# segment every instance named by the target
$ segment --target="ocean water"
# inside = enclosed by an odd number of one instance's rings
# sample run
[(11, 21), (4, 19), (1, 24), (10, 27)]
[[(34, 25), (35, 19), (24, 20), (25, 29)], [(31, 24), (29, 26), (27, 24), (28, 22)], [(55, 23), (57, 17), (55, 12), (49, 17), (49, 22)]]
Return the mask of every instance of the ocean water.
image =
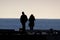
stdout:
[[(36, 19), (35, 22), (34, 30), (35, 29), (41, 30), (39, 29), (43, 30), (46, 30), (51, 28), (55, 30), (60, 30), (60, 19)], [(0, 18), (0, 29), (9, 29), (20, 30), (18, 29), (23, 27), (22, 26), (19, 19), (11, 19), (7, 18), (9, 19), (4, 19)], [(28, 26), (29, 22), (27, 21), (26, 25), (26, 29), (29, 29), (29, 24)]]

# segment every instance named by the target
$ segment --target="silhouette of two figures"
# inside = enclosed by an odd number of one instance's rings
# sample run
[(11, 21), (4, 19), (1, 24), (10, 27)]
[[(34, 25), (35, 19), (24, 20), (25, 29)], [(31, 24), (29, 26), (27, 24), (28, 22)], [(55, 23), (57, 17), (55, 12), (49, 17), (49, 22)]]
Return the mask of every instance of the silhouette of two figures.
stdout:
[[(22, 25), (22, 30), (25, 31), (25, 25), (28, 19), (24, 12), (23, 11), (20, 19), (20, 21)], [(31, 16), (29, 18), (29, 24), (30, 30), (33, 30), (35, 18), (32, 13)]]

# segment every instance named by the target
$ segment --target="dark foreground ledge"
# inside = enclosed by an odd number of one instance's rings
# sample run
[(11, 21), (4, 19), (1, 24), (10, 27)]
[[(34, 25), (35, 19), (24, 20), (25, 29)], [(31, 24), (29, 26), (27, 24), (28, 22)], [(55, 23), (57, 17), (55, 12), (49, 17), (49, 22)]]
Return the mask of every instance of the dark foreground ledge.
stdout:
[(10, 39), (16, 40), (14, 39), (19, 40), (17, 39), (22, 40), (60, 40), (60, 36), (58, 35), (51, 36), (45, 35), (22, 35), (18, 36), (14, 35), (15, 36), (11, 35), (12, 36), (8, 35), (10, 36), (3, 35), (5, 36), (0, 36), (0, 39), (6, 39), (10, 40), (8, 39), (12, 40)]
[(17, 31), (11, 30), (7, 29), (9, 30), (6, 29), (2, 30), (1, 28), (0, 30), (0, 39), (18, 39), (23, 40), (27, 39), (30, 40), (28, 39), (32, 40), (30, 39), (35, 40), (60, 40), (60, 31), (58, 30), (32, 30), (34, 31), (27, 30), (24, 32), (21, 31), (23, 30)]

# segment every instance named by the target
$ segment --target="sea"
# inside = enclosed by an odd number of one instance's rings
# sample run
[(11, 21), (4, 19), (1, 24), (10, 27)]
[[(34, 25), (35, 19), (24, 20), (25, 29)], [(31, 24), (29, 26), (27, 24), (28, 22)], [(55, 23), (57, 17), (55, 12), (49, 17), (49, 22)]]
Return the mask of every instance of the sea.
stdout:
[[(35, 20), (34, 31), (35, 29), (38, 30), (50, 30), (48, 29), (60, 30), (60, 19), (37, 19)], [(22, 26), (19, 18), (0, 18), (0, 29), (15, 29), (13, 30), (17, 31), (20, 29), (18, 28), (22, 28)], [(29, 29), (29, 24), (28, 26), (29, 22), (28, 20), (26, 23), (26, 30)]]

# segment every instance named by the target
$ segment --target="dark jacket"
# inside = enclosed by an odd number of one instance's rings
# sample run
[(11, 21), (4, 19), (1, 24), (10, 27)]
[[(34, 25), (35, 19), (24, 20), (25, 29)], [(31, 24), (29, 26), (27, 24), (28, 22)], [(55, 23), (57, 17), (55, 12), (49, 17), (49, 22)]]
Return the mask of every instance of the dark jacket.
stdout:
[(35, 26), (34, 25), (35, 18), (32, 14), (29, 19), (29, 26), (31, 27)]
[(28, 20), (26, 15), (21, 15), (20, 22), (23, 23), (24, 23)]

